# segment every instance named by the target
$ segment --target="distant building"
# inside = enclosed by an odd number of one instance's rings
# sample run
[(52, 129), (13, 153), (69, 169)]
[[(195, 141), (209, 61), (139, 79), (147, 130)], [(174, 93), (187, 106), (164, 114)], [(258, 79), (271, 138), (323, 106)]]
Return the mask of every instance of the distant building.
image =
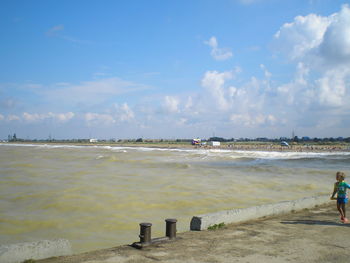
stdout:
[(90, 139), (89, 142), (92, 143), (97, 143), (99, 141), (96, 139)]
[(218, 141), (210, 141), (209, 144), (211, 146), (218, 147), (222, 144)]

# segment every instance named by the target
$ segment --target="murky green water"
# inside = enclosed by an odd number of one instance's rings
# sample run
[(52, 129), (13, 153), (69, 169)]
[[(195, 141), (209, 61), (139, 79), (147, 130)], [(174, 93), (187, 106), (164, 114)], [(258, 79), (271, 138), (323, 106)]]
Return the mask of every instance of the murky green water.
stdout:
[(139, 222), (153, 222), (152, 237), (164, 236), (166, 218), (178, 218), (178, 232), (189, 230), (189, 223), (192, 215), (294, 199), (321, 194), (331, 193), (335, 172), (340, 169), (350, 175), (350, 153), (324, 153), (250, 152), (219, 150), (181, 150), (113, 147), (32, 145), (11, 145), (1, 144), (0, 149), (0, 244), (5, 244), (46, 239), (65, 238), (71, 242), (75, 253), (139, 241)]

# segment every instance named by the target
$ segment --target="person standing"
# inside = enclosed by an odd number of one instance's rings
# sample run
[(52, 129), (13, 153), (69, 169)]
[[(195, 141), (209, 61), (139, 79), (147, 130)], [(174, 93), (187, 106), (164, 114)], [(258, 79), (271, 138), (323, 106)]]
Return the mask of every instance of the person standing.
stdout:
[[(337, 208), (340, 214), (340, 218), (343, 223), (348, 223), (348, 219), (346, 217), (346, 205), (348, 201), (347, 189), (350, 189), (350, 185), (345, 182), (345, 174), (342, 172), (337, 171), (336, 175), (336, 179), (337, 181), (334, 185), (334, 189), (331, 198), (331, 200), (337, 200)], [(335, 198), (335, 194), (337, 194), (337, 198)]]

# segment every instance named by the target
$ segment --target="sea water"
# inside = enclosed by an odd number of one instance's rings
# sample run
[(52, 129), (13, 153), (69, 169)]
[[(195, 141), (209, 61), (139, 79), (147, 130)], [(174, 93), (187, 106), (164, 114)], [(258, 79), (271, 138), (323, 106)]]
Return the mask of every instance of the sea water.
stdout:
[(70, 241), (75, 253), (139, 241), (139, 222), (152, 222), (152, 237), (160, 237), (165, 235), (165, 218), (178, 218), (178, 232), (189, 230), (191, 216), (235, 208), (241, 208), (323, 194), (331, 194), (337, 170), (343, 171), (350, 176), (350, 152), (324, 152), (320, 153), (302, 152), (241, 151), (217, 149), (171, 149), (131, 147), (96, 146), (0, 144), (0, 245), (47, 239), (64, 238)]

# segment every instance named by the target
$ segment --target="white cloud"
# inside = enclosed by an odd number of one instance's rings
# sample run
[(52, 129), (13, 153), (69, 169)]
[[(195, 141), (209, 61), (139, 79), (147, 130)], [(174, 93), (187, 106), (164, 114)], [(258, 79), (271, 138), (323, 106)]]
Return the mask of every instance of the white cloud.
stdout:
[(271, 114), (267, 115), (259, 114), (253, 114), (245, 113), (243, 114), (232, 114), (230, 118), (230, 119), (233, 123), (238, 125), (242, 125), (246, 127), (252, 127), (266, 125), (272, 126), (273, 125), (277, 122), (277, 120), (275, 116)]
[(346, 77), (350, 75), (350, 69), (345, 69), (343, 70), (330, 70), (326, 72), (324, 76), (316, 81), (319, 87), (319, 95), (320, 103), (324, 105), (336, 107), (337, 106), (341, 106), (345, 103), (348, 103), (348, 99), (346, 98), (347, 87), (349, 90), (349, 83), (346, 83)]
[(180, 126), (185, 125), (187, 121), (187, 119), (185, 118), (179, 118), (181, 119), (177, 120), (176, 124)]
[(4, 115), (0, 114), (0, 121), (4, 120), (5, 119)]
[(100, 124), (109, 125), (113, 124), (117, 121), (113, 118), (113, 116), (109, 114), (90, 113), (89, 113), (86, 113), (84, 116), (85, 120), (89, 126), (92, 126)]
[(83, 82), (77, 85), (65, 83), (61, 84), (57, 84), (52, 88), (41, 91), (40, 90), (40, 94), (44, 94), (47, 98), (53, 101), (63, 101), (66, 103), (71, 103), (76, 104), (81, 103), (93, 105), (98, 104), (111, 99), (111, 97), (116, 96), (123, 94), (135, 92), (143, 90), (148, 89), (148, 87), (144, 85), (138, 84), (130, 81), (126, 81), (116, 77), (108, 78), (100, 79), (93, 81), (89, 81)]
[(295, 76), (291, 82), (283, 84), (277, 87), (277, 91), (279, 94), (279, 100), (285, 102), (289, 105), (297, 105), (300, 101), (304, 105), (310, 105), (311, 101), (315, 99), (314, 88), (310, 87), (308, 81), (309, 69), (301, 62), (297, 64)]
[(277, 40), (277, 45), (278, 49), (285, 53), (292, 59), (297, 59), (302, 57), (308, 52), (313, 49), (317, 48), (322, 42), (324, 34), (331, 21), (331, 19), (327, 17), (323, 17), (313, 14), (305, 16), (299, 16), (295, 17), (293, 22), (289, 23), (285, 23), (275, 35), (275, 39)]
[(11, 114), (7, 116), (7, 120), (10, 121), (20, 121), (21, 120), (19, 116)]
[(135, 115), (131, 108), (129, 107), (127, 103), (124, 103), (120, 106), (116, 105), (117, 112), (117, 116), (118, 116), (120, 121), (130, 121), (135, 118)]
[(59, 122), (66, 122), (73, 118), (75, 115), (75, 114), (71, 112), (63, 113), (51, 113), (53, 112), (38, 114), (40, 113), (35, 113), (31, 114), (26, 112), (25, 111), (22, 115), (24, 121), (31, 122), (36, 122), (43, 121), (47, 119), (51, 119), (55, 120)]
[(271, 72), (268, 71), (265, 65), (261, 64), (260, 63), (260, 67), (264, 72), (264, 76), (265, 74), (266, 79), (270, 79), (272, 76)]
[(323, 36), (323, 40), (320, 46), (320, 52), (327, 60), (331, 59), (333, 61), (335, 60), (339, 62), (342, 61), (346, 62), (350, 62), (350, 9), (348, 5), (343, 5), (343, 6), (340, 12), (330, 17), (331, 22)]
[(123, 103), (122, 105), (115, 104), (113, 108), (106, 113), (97, 113), (89, 112), (84, 115), (85, 122), (90, 126), (96, 126), (101, 124), (104, 125), (108, 125), (117, 124), (121, 122), (129, 122), (135, 118), (135, 115), (133, 111), (128, 105), (127, 103)]
[(310, 14), (306, 16), (299, 16), (295, 17), (294, 21), (290, 23), (285, 23), (275, 35), (275, 43), (278, 50), (283, 52), (291, 59), (311, 63), (315, 66), (321, 62), (326, 66), (331, 63), (330, 67), (334, 67), (334, 64), (346, 63), (350, 63), (350, 9), (348, 5), (343, 5), (340, 11), (329, 16), (325, 17), (314, 14)]
[(61, 113), (55, 114), (51, 113), (55, 119), (56, 119), (61, 122), (65, 122), (68, 121), (74, 117), (76, 115), (72, 112), (67, 112), (69, 113)]
[[(320, 107), (345, 107), (350, 98), (350, 86), (349, 82), (350, 74), (350, 9), (348, 5), (343, 5), (340, 12), (325, 17), (312, 14), (305, 16), (299, 16), (295, 18), (293, 22), (284, 24), (275, 35), (276, 42), (282, 52), (283, 52), (293, 61), (298, 63), (298, 68), (297, 75), (294, 81), (280, 86), (277, 91), (287, 94), (289, 105), (296, 104), (303, 105), (305, 110), (306, 104)], [(316, 77), (307, 79), (308, 76), (316, 76)]]
[(22, 115), (24, 120), (30, 122), (34, 122), (42, 120), (46, 118), (46, 116), (41, 114), (32, 114), (25, 112)]
[(164, 107), (167, 112), (171, 113), (175, 113), (179, 112), (179, 103), (180, 103), (178, 99), (172, 96), (165, 96), (164, 101)]
[(217, 107), (221, 110), (227, 110), (230, 108), (230, 104), (228, 100), (227, 92), (224, 86), (225, 85), (225, 81), (229, 80), (233, 78), (233, 73), (230, 71), (223, 72), (221, 73), (217, 71), (207, 71), (204, 76), (201, 82), (202, 87), (204, 87), (211, 95), (216, 103)]
[(193, 106), (193, 100), (192, 96), (190, 96), (187, 98), (187, 102), (185, 106), (185, 110), (191, 110), (191, 109)]
[(204, 43), (208, 45), (212, 48), (211, 52), (211, 56), (216, 60), (226, 60), (232, 57), (233, 55), (230, 49), (226, 48), (220, 48), (218, 47), (218, 43), (216, 37), (212, 36), (209, 40), (204, 42)]

